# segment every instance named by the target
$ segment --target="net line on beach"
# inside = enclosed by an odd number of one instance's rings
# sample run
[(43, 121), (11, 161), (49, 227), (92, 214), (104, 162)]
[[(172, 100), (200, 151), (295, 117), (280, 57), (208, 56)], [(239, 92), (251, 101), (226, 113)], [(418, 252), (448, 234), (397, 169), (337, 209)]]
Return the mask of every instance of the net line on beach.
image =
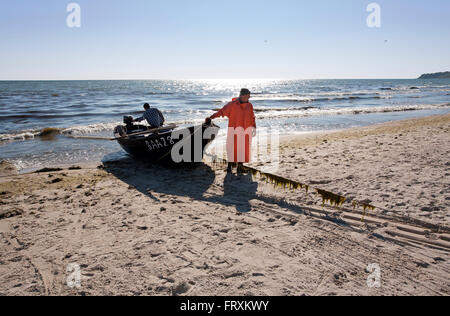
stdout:
[[(324, 207), (327, 202), (332, 206), (341, 207), (348, 199), (341, 195), (318, 188), (315, 188), (307, 184), (302, 183), (273, 174), (264, 172), (254, 168), (244, 165), (240, 165), (238, 171), (249, 173), (254, 177), (259, 176), (260, 179), (275, 186), (273, 187), (293, 190), (304, 189), (308, 193), (313, 190), (322, 197), (322, 206)], [(367, 203), (360, 202), (353, 199), (352, 204), (354, 209), (357, 207), (362, 207), (365, 213), (368, 210), (374, 211), (376, 207)], [(225, 159), (214, 156), (212, 157), (212, 163), (215, 168), (222, 168), (228, 165), (228, 163)]]
[[(377, 214), (373, 211), (377, 209), (382, 211), (389, 212), (389, 210), (353, 199), (350, 199), (344, 196), (306, 184), (283, 177), (262, 171), (245, 165), (241, 165), (238, 171), (251, 174), (253, 178), (259, 177), (263, 181), (272, 185), (276, 188), (295, 190), (305, 190), (306, 194), (314, 192), (322, 198), (322, 208), (324, 208), (326, 204), (341, 211), (355, 213), (362, 216), (360, 221), (364, 222), (367, 215), (384, 220), (393, 220), (401, 223), (410, 224), (431, 230), (431, 231), (441, 233), (450, 233), (450, 229), (444, 226), (432, 224), (415, 219), (396, 216), (385, 216)], [(223, 169), (228, 166), (227, 160), (214, 155), (204, 154), (210, 158), (214, 169)], [(347, 203), (351, 203), (351, 208), (345, 207), (343, 206)], [(362, 209), (360, 212), (357, 208)]]

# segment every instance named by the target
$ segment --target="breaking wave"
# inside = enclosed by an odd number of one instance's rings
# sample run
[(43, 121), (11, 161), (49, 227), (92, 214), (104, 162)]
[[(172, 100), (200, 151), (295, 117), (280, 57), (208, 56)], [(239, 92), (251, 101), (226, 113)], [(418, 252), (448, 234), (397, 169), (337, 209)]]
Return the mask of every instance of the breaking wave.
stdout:
[[(377, 113), (388, 113), (412, 111), (440, 109), (450, 107), (450, 103), (444, 103), (440, 104), (428, 104), (393, 106), (352, 107), (340, 108), (323, 108), (312, 106), (280, 108), (254, 108), (257, 119), (288, 118), (316, 116), (347, 115), (355, 115)], [(82, 126), (76, 126), (65, 128), (47, 128), (36, 130), (27, 130), (6, 134), (0, 134), (0, 142), (23, 141), (43, 137), (47, 137), (53, 135), (83, 135), (101, 132), (112, 131), (116, 126), (121, 124), (121, 122), (110, 122), (108, 123), (101, 123)], [(204, 111), (198, 111), (198, 118), (181, 120), (175, 120), (170, 122), (178, 125), (201, 124), (207, 115), (211, 115), (214, 111), (206, 110)]]

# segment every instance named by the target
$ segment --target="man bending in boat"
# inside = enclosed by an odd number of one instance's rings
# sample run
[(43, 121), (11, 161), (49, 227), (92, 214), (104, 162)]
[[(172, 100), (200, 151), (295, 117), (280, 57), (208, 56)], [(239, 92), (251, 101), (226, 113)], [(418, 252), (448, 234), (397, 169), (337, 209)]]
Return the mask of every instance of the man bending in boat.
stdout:
[(227, 144), (228, 168), (228, 172), (232, 171), (232, 168), (237, 165), (238, 173), (240, 173), (240, 169), (243, 163), (250, 163), (252, 138), (256, 136), (256, 127), (255, 116), (253, 106), (249, 101), (251, 94), (248, 89), (242, 89), (239, 98), (235, 98), (222, 109), (210, 117), (205, 119), (205, 123), (209, 125), (212, 119), (220, 117), (228, 117), (229, 121), (228, 129)]
[(133, 120), (133, 122), (139, 122), (144, 120), (148, 120), (147, 121), (151, 128), (157, 128), (162, 127), (165, 121), (164, 117), (160, 110), (156, 108), (151, 108), (149, 104), (147, 102), (144, 106), (145, 111), (142, 117)]

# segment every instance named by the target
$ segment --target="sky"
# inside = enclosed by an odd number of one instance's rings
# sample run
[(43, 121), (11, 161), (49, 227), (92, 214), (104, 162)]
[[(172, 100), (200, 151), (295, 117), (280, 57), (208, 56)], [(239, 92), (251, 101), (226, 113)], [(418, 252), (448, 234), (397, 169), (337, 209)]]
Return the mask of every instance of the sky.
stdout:
[[(381, 28), (369, 27), (367, 23), (367, 6), (374, 1), (351, 0), (281, 0), (273, 1), (251, 0), (120, 0), (16, 0), (0, 2), (0, 80), (80, 80), (103, 79), (287, 79), (396, 78), (415, 78), (423, 73), (450, 71), (450, 0), (379, 0)], [(80, 5), (81, 28), (70, 28), (67, 24), (67, 5), (74, 2)]]

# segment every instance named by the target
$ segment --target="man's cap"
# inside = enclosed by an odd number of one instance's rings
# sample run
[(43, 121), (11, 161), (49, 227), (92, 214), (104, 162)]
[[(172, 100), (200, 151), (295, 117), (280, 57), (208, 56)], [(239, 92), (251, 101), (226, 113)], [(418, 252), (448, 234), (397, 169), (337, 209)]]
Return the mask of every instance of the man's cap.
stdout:
[(240, 96), (249, 95), (251, 94), (250, 90), (245, 88), (243, 88), (242, 90), (241, 88), (240, 95)]

